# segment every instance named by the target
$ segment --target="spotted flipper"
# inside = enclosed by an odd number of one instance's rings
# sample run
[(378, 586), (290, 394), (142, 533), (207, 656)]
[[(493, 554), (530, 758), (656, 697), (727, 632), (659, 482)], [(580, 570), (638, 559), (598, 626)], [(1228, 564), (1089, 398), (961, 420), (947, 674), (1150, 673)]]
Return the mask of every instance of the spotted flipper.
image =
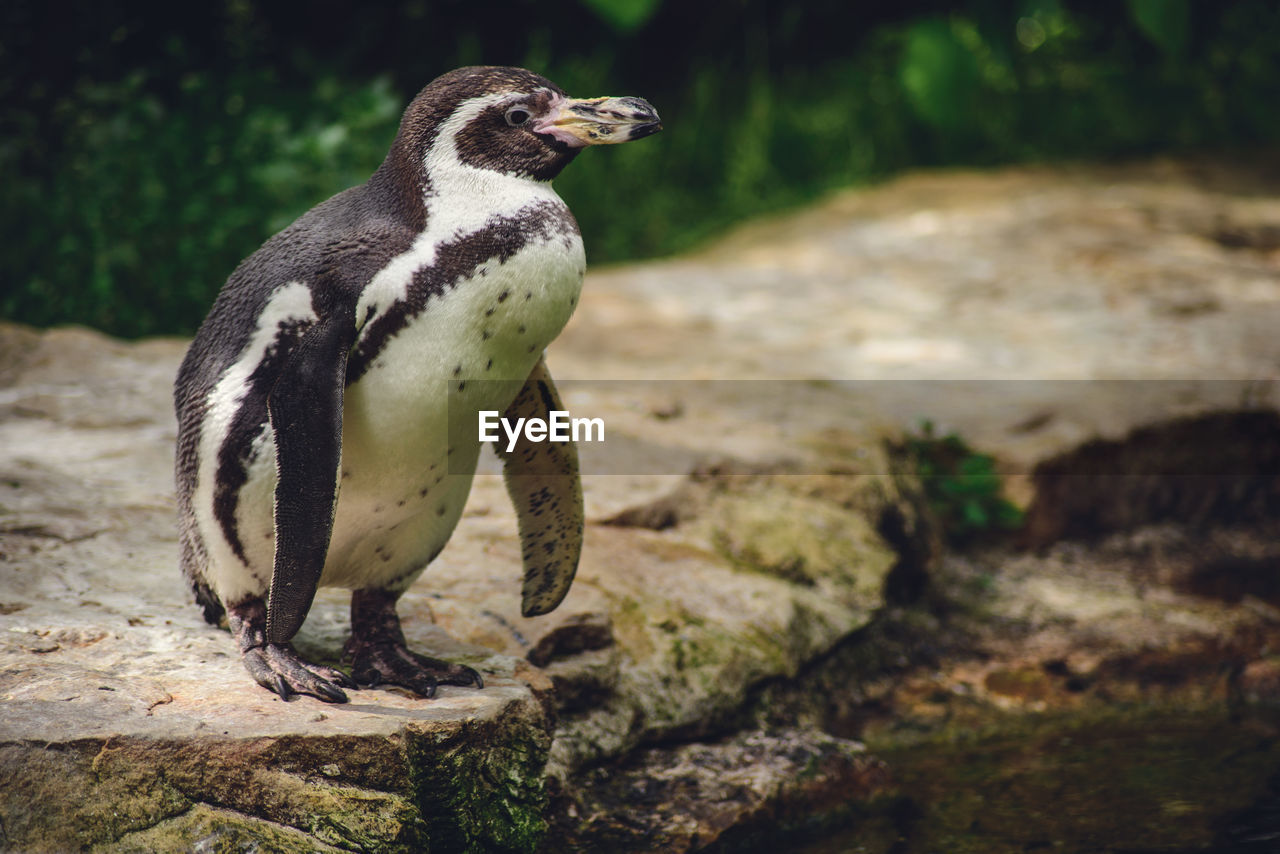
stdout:
[[(498, 443), (499, 455), (503, 460), (506, 485), (518, 516), (524, 571), (522, 594), (522, 612), (526, 617), (544, 614), (556, 608), (567, 594), (577, 569), (583, 541), (583, 501), (576, 448), (571, 442), (531, 442), (523, 438), (509, 454)], [(544, 360), (540, 359), (514, 401), (503, 414), (506, 419), (527, 418), (549, 419), (551, 410), (564, 410)]]

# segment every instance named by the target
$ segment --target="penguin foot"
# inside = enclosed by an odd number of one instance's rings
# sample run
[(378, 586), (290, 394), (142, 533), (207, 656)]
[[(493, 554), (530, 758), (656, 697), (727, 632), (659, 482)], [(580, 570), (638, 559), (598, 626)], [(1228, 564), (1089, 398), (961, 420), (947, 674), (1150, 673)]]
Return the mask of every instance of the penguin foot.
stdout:
[(472, 668), (421, 655), (408, 649), (402, 644), (381, 644), (354, 643), (347, 646), (353, 660), (352, 675), (361, 687), (372, 687), (381, 684), (392, 684), (406, 688), (427, 699), (434, 697), (438, 684), (484, 687), (481, 675)]
[(357, 683), (339, 670), (305, 661), (290, 644), (268, 644), (262, 647), (247, 650), (243, 654), (243, 661), (251, 676), (262, 686), (278, 694), (286, 701), (296, 694), (307, 694), (327, 702), (344, 703), (349, 700), (342, 688), (358, 689)]
[(261, 598), (252, 598), (228, 609), (228, 622), (241, 650), (243, 663), (250, 674), (259, 685), (279, 695), (286, 701), (296, 694), (307, 694), (326, 702), (345, 703), (348, 699), (342, 688), (357, 689), (358, 685), (349, 677), (337, 669), (308, 662), (299, 655), (291, 643), (273, 644), (265, 641), (266, 607)]
[(404, 687), (425, 698), (433, 698), (438, 684), (484, 687), (482, 676), (473, 668), (421, 655), (408, 650), (395, 608), (396, 595), (383, 590), (357, 590), (352, 595), (352, 636), (344, 649), (352, 664), (352, 676), (361, 687), (388, 684)]

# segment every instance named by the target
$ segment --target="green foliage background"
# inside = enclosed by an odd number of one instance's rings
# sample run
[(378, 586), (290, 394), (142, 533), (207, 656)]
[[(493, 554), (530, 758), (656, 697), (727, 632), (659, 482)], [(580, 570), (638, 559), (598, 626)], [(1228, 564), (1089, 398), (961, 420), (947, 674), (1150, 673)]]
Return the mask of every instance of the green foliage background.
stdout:
[(638, 94), (654, 102), (668, 130), (642, 143), (586, 153), (556, 183), (580, 221), (593, 264), (662, 255), (687, 249), (739, 219), (812, 200), (831, 189), (881, 178), (904, 168), (1258, 147), (1280, 140), (1280, 3), (1193, 3), (1188, 0), (969, 0), (965, 2), (776, 3), (763, 0), (595, 0), (474, 4), (453, 0), (358, 4), (317, 0), (223, 0), (180, 11), (170, 3), (106, 1), (69, 10), (40, 0), (9, 0), (0, 11), (0, 316), (40, 325), (78, 321), (124, 336), (193, 331), (234, 264), (307, 208), (368, 176), (384, 156), (404, 105), (431, 77), (464, 63), (517, 64), (536, 69), (577, 95)]

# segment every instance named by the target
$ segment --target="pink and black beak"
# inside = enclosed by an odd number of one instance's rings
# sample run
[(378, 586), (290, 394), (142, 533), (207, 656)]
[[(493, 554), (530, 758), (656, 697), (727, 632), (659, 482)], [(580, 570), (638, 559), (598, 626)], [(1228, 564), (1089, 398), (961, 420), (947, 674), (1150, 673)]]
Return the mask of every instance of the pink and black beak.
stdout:
[(578, 148), (593, 145), (625, 143), (649, 136), (662, 130), (661, 120), (653, 106), (643, 99), (635, 97), (608, 97), (589, 99), (561, 99), (560, 104), (554, 104), (550, 115), (533, 128), (535, 132), (551, 135), (568, 146)]

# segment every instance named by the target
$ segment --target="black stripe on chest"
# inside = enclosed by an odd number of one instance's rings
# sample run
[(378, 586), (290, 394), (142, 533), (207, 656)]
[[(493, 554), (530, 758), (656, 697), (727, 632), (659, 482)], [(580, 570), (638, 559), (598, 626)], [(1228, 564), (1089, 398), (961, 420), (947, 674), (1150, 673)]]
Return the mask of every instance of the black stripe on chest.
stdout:
[(414, 272), (405, 296), (371, 322), (350, 358), (346, 379), (348, 386), (359, 380), (369, 369), (387, 344), (413, 320), (424, 312), (433, 298), (440, 298), (474, 275), (481, 266), (493, 260), (503, 265), (528, 245), (560, 237), (567, 251), (579, 233), (577, 224), (569, 210), (562, 203), (544, 201), (522, 209), (517, 216), (494, 219), (479, 230), (442, 244), (437, 249), (435, 263)]

